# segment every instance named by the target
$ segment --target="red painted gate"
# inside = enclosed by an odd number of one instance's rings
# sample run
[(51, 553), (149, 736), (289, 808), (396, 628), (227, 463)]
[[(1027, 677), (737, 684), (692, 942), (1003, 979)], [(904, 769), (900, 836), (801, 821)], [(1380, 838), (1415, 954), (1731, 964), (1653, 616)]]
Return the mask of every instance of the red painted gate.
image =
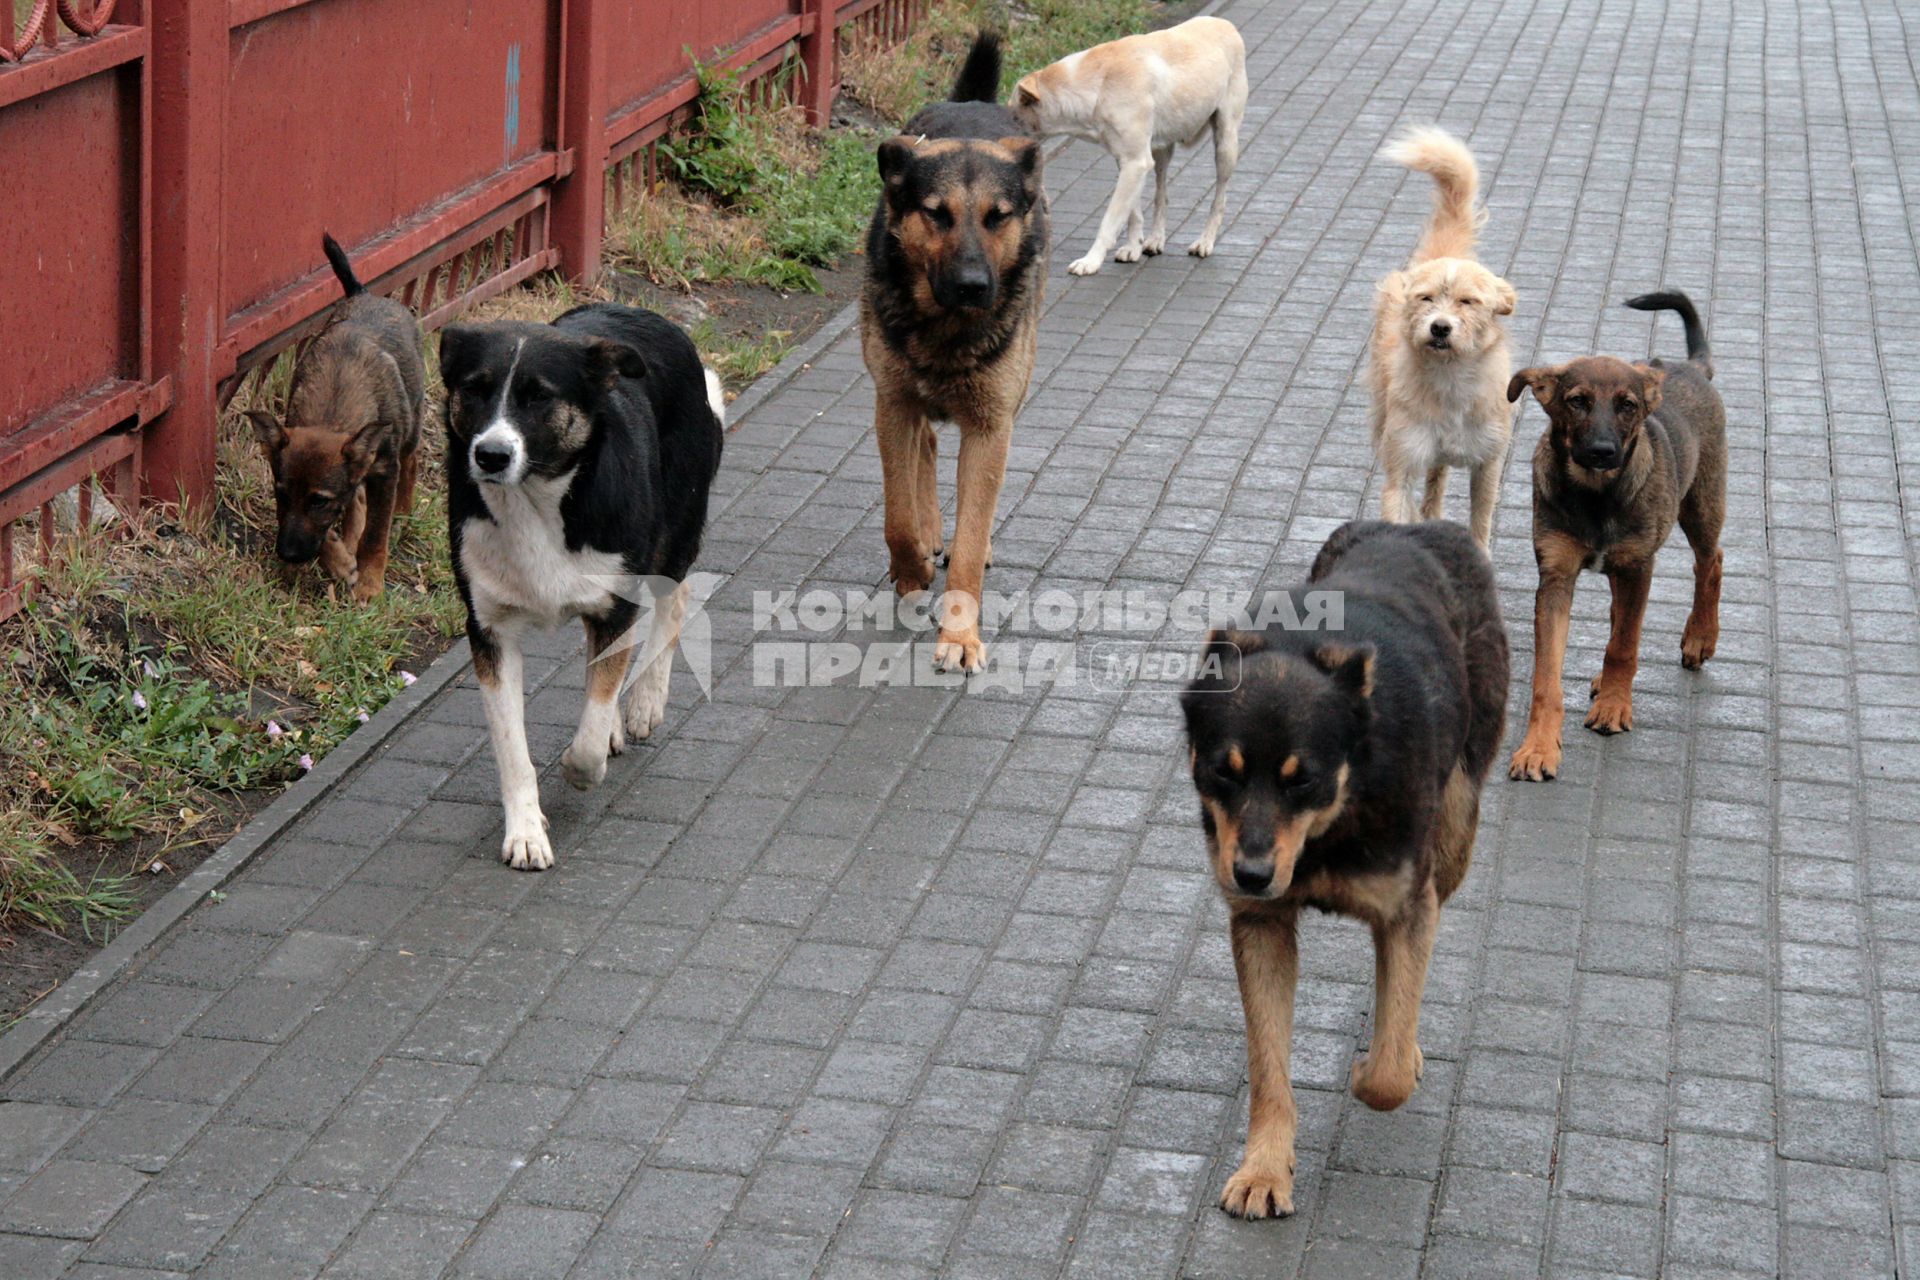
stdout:
[(903, 33), (927, 0), (0, 0), (0, 108), (0, 584), (0, 618), (18, 607), (14, 523), (38, 509), (43, 539), (53, 531), (52, 498), (79, 487), (83, 521), (96, 477), (112, 497), (202, 498), (212, 490), (217, 412), (242, 375), (300, 338), (338, 293), (317, 249), (323, 229), (343, 241), (369, 285), (409, 301), (430, 327), (544, 269), (582, 278), (598, 274), (609, 171), (673, 127), (697, 94), (688, 52), (760, 75), (798, 57), (798, 92), (817, 123), (831, 102), (837, 29), (853, 20)]

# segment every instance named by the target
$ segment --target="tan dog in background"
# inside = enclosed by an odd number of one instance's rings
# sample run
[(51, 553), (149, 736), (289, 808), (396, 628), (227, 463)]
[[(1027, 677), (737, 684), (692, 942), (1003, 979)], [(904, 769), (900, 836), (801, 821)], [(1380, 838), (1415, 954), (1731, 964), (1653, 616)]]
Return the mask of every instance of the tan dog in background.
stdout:
[[(1232, 22), (1201, 16), (1165, 30), (1115, 40), (1072, 55), (1024, 77), (1016, 86), (1013, 108), (1029, 129), (1042, 136), (1066, 135), (1099, 143), (1113, 155), (1119, 167), (1119, 179), (1089, 252), (1069, 265), (1072, 275), (1097, 273), (1111, 251), (1117, 261), (1131, 262), (1163, 252), (1166, 239), (1166, 182), (1175, 145), (1193, 146), (1212, 128), (1216, 170), (1212, 205), (1204, 231), (1188, 250), (1199, 258), (1211, 255), (1223, 221), (1227, 184), (1237, 164), (1239, 131), (1248, 97), (1244, 43)], [(1152, 226), (1144, 238), (1139, 202), (1148, 172), (1155, 174)], [(1127, 239), (1115, 252), (1123, 226)]]
[[(1512, 286), (1473, 259), (1475, 237), (1485, 213), (1476, 209), (1478, 167), (1466, 145), (1438, 128), (1416, 129), (1386, 149), (1386, 157), (1435, 178), (1434, 210), (1407, 267), (1384, 278), (1378, 286), (1371, 347), (1372, 441), (1386, 474), (1381, 517), (1393, 523), (1442, 518), (1448, 466), (1471, 470), (1471, 532), (1483, 550), (1489, 546), (1499, 483), (1511, 437), (1514, 411), (1505, 394), (1512, 361), (1501, 317), (1512, 313), (1517, 299)], [(1424, 498), (1416, 504), (1415, 491), (1424, 478)]]

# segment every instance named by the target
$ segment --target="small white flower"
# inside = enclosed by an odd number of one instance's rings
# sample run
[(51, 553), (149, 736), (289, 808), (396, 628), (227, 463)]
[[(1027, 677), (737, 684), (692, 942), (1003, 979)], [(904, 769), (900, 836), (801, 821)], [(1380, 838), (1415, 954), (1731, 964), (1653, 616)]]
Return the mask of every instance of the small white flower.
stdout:
[(269, 739), (277, 739), (282, 735), (284, 731), (277, 721), (271, 719), (267, 722), (266, 729), (266, 733)]
[(142, 693), (137, 690), (132, 693), (132, 703), (135, 708), (140, 711), (146, 711), (149, 705)]
[(399, 673), (400, 678), (404, 686), (411, 686), (417, 682), (417, 676), (410, 672), (402, 669)]
[(311, 754), (303, 754), (299, 759), (298, 763), (300, 768), (304, 771), (310, 771), (314, 766), (314, 762)]
[(364, 710), (360, 710), (356, 712), (356, 718), (359, 723), (365, 724), (370, 721), (370, 714)]

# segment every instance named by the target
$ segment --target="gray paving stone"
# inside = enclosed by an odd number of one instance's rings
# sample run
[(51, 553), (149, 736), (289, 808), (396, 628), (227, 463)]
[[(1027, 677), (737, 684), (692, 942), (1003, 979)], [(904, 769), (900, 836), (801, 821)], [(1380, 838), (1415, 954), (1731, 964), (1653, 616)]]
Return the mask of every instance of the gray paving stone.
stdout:
[(142, 1174), (122, 1166), (62, 1159), (46, 1164), (0, 1205), (0, 1231), (81, 1239), (95, 1236), (122, 1206), (137, 1193), (147, 1180)]

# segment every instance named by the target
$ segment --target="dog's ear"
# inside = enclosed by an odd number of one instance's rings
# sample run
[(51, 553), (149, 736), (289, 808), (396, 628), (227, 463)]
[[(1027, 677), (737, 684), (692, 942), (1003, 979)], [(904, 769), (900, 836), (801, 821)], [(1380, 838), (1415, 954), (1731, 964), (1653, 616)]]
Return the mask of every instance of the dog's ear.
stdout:
[(1031, 86), (1031, 77), (1021, 81), (1016, 87), (1016, 98), (1015, 103), (1016, 109), (1032, 110), (1039, 106), (1041, 99)]
[(1029, 201), (1037, 200), (1040, 192), (1042, 146), (1038, 140), (1028, 136), (1012, 136), (1001, 139), (999, 144), (1012, 154), (1020, 169), (1024, 194)]
[(1406, 295), (1406, 273), (1402, 271), (1395, 271), (1381, 278), (1376, 285), (1376, 292), (1383, 298), (1396, 305), (1403, 303)]
[(1495, 300), (1494, 310), (1495, 314), (1504, 316), (1513, 314), (1517, 303), (1517, 295), (1510, 283), (1503, 279), (1496, 278), (1493, 283), (1493, 289)]
[(1663, 387), (1666, 376), (1666, 370), (1642, 363), (1634, 366), (1642, 377), (1643, 397), (1646, 413), (1650, 415), (1660, 406), (1663, 398)]
[(277, 456), (285, 446), (287, 436), (282, 424), (269, 413), (258, 410), (249, 410), (245, 414), (263, 451), (271, 458)]
[(1312, 652), (1313, 663), (1332, 677), (1337, 687), (1352, 697), (1360, 699), (1370, 698), (1372, 692), (1376, 650), (1372, 643), (1363, 643), (1352, 645), (1332, 643), (1322, 645)]
[(377, 419), (362, 426), (342, 447), (341, 456), (347, 466), (350, 480), (356, 484), (364, 480), (372, 465), (380, 439), (388, 432), (389, 424)]
[(606, 339), (593, 339), (586, 346), (586, 367), (589, 380), (604, 390), (611, 390), (619, 378), (640, 379), (646, 377), (647, 367), (641, 354), (630, 345)]
[(1518, 400), (1523, 389), (1530, 388), (1539, 402), (1544, 406), (1550, 401), (1565, 369), (1565, 365), (1553, 367), (1541, 366), (1529, 367), (1516, 372), (1509, 381), (1506, 394), (1510, 403)]
[(479, 364), (483, 356), (484, 336), (482, 331), (469, 326), (451, 325), (442, 329), (440, 334), (439, 361), (443, 384), (451, 389), (461, 385)]
[(879, 172), (890, 200), (894, 199), (905, 189), (911, 166), (915, 143), (913, 138), (902, 135), (884, 141), (879, 145), (876, 155)]

